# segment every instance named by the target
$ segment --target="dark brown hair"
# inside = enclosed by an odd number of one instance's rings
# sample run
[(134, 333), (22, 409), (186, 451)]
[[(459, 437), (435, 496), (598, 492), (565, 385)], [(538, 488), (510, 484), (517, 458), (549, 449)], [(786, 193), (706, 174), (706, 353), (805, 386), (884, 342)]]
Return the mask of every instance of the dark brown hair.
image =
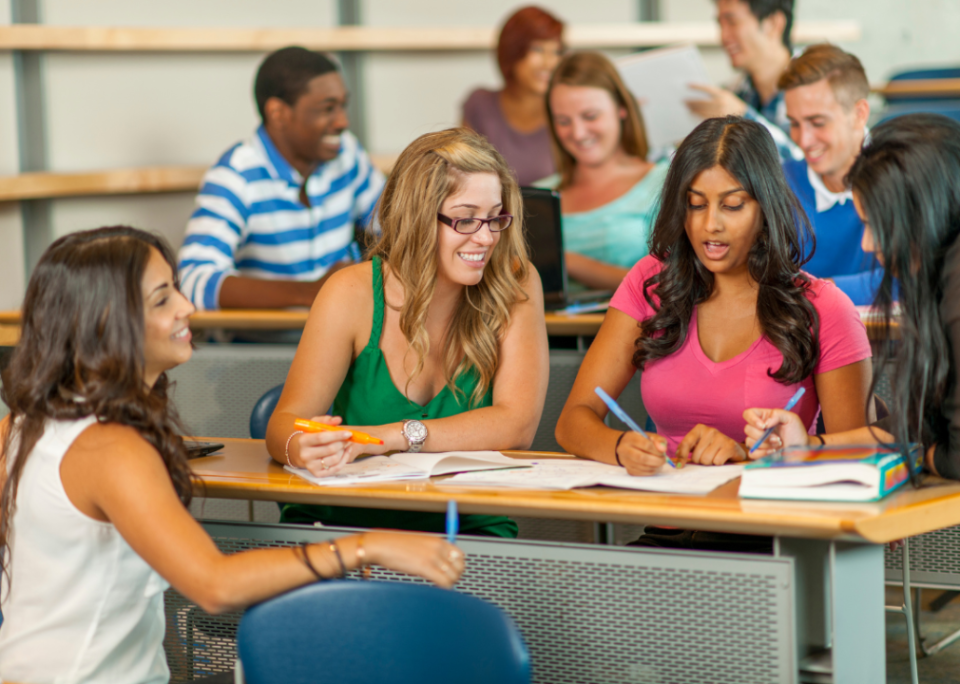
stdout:
[[(948, 291), (951, 262), (960, 232), (960, 187), (956, 180), (960, 174), (960, 123), (939, 114), (913, 113), (890, 119), (872, 129), (870, 143), (864, 146), (848, 174), (848, 182), (866, 214), (867, 222), (883, 260), (884, 271), (874, 304), (882, 313), (884, 340), (889, 339), (895, 301), (900, 303), (899, 345), (879, 345), (874, 367), (884, 368), (887, 361), (895, 357), (891, 379), (893, 397), (891, 433), (900, 444), (922, 441), (924, 448), (937, 444), (937, 468), (943, 477), (960, 480), (960, 470), (955, 460), (942, 457), (957, 448), (949, 403), (958, 371), (950, 361), (954, 354), (948, 334), (952, 324), (952, 305), (941, 310), (944, 298), (956, 295)], [(876, 373), (872, 384), (875, 389), (881, 374)]]
[(3, 443), (2, 462), (9, 472), (0, 497), (0, 567), (6, 575), (8, 567), (2, 562), (16, 505), (17, 489), (27, 460), (44, 431), (46, 420), (75, 420), (94, 415), (103, 423), (116, 423), (133, 427), (160, 453), (179, 497), (187, 504), (191, 496), (191, 483), (180, 422), (167, 397), (168, 378), (162, 373), (152, 388), (145, 385), (143, 276), (153, 248), (159, 252), (171, 267), (177, 287), (174, 253), (163, 239), (149, 233), (121, 225), (69, 234), (55, 241), (42, 256), (31, 277), (23, 304), (21, 338), (2, 377), (1, 399), (10, 407), (9, 428)]
[(546, 11), (536, 6), (527, 6), (518, 10), (507, 19), (501, 30), (497, 47), (497, 62), (504, 80), (509, 83), (514, 79), (513, 71), (516, 64), (525, 58), (534, 41), (556, 40), (561, 42), (564, 25), (561, 21)]
[(552, 75), (546, 96), (547, 113), (554, 154), (561, 177), (559, 188), (563, 189), (571, 184), (576, 160), (561, 144), (555, 130), (554, 115), (550, 104), (552, 91), (557, 85), (582, 86), (603, 89), (611, 95), (618, 109), (623, 107), (627, 116), (622, 120), (620, 146), (627, 154), (645, 160), (649, 151), (643, 120), (636, 99), (623, 82), (615, 66), (602, 54), (594, 52), (575, 52), (564, 57)]
[(823, 79), (827, 79), (835, 97), (845, 110), (849, 111), (857, 101), (869, 97), (869, 84), (863, 66), (857, 57), (844, 51), (838, 47), (827, 43), (811, 45), (800, 55), (792, 59), (787, 68), (781, 75), (778, 82), (778, 88), (783, 91), (815, 83)]
[[(749, 275), (758, 283), (757, 318), (763, 332), (784, 357), (781, 367), (768, 375), (782, 384), (795, 384), (811, 374), (819, 358), (819, 316), (806, 294), (810, 282), (799, 269), (806, 260), (803, 245), (814, 245), (808, 219), (784, 177), (773, 138), (762, 125), (737, 117), (707, 119), (696, 127), (679, 147), (667, 175), (661, 197), (661, 206), (651, 237), (650, 253), (664, 264), (660, 272), (644, 282), (644, 297), (657, 312), (641, 324), (641, 335), (637, 338), (633, 364), (640, 369), (649, 361), (673, 354), (684, 344), (695, 307), (710, 298), (714, 281), (713, 274), (700, 262), (686, 234), (689, 187), (702, 172), (719, 165), (759, 204), (764, 223), (748, 256)], [(653, 289), (659, 302), (653, 300)]]

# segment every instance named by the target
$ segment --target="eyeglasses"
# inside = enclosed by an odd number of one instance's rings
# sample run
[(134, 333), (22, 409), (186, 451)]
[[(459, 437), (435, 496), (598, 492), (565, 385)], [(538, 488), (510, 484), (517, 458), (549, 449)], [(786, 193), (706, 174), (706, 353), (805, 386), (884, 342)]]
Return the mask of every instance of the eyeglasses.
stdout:
[(460, 218), (454, 219), (438, 213), (437, 216), (439, 221), (451, 227), (457, 232), (461, 234), (472, 234), (478, 232), (485, 223), (491, 232), (499, 232), (504, 230), (512, 224), (513, 216), (509, 214), (502, 214), (498, 216), (486, 219), (478, 218)]

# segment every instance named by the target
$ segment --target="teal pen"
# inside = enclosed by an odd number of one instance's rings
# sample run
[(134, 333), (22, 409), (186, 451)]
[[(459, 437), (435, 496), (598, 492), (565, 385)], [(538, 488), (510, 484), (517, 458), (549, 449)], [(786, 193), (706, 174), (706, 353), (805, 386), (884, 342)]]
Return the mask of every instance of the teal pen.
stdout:
[(450, 544), (455, 544), (458, 531), (459, 520), (458, 515), (457, 505), (455, 500), (448, 501), (446, 517), (446, 527), (447, 539)]
[[(600, 387), (596, 387), (595, 392), (607, 406), (611, 412), (632, 430), (644, 436), (649, 438), (649, 435), (637, 425), (635, 421), (621, 408), (619, 404)], [(676, 464), (668, 457), (664, 454), (665, 461), (672, 467), (677, 468)]]

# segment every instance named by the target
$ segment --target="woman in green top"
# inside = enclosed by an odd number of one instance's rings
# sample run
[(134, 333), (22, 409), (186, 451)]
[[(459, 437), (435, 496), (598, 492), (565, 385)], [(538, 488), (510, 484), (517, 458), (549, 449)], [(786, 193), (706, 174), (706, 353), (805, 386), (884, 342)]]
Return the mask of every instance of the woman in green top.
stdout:
[[(453, 129), (421, 136), (401, 154), (381, 197), (378, 213), (382, 233), (369, 261), (336, 272), (315, 299), (283, 392), (267, 430), (267, 447), (276, 462), (307, 468), (317, 476), (332, 474), (360, 455), (399, 451), (494, 450), (528, 448), (536, 432), (547, 389), (548, 355), (541, 284), (537, 272), (529, 262), (522, 232), (522, 206), (517, 184), (502, 157), (483, 137), (465, 129)], [(443, 515), (323, 506), (289, 505), (284, 508), (284, 521), (442, 531)], [(385, 441), (383, 446), (360, 445), (349, 441), (347, 432), (299, 433), (292, 422), (298, 417), (353, 427)], [(516, 537), (517, 525), (504, 517), (463, 515), (459, 526), (463, 532)], [(334, 417), (322, 415), (332, 404)]]
[(649, 252), (648, 239), (659, 208), (659, 198), (669, 165), (666, 159), (654, 164), (647, 161), (648, 149), (644, 125), (636, 100), (623, 83), (614, 65), (602, 54), (590, 52), (575, 52), (565, 56), (553, 74), (547, 93), (547, 114), (559, 173), (535, 184), (560, 190), (562, 211), (562, 228), (568, 273), (572, 279), (589, 288), (615, 290), (632, 266)]

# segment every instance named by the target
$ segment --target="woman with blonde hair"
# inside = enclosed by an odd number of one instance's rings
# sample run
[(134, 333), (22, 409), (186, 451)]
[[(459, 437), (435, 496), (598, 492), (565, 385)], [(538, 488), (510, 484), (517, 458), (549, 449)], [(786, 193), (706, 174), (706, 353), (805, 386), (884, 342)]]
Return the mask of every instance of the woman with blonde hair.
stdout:
[(655, 164), (647, 161), (648, 147), (643, 122), (636, 99), (625, 86), (614, 65), (600, 53), (579, 52), (567, 55), (555, 70), (547, 92), (547, 114), (559, 173), (535, 184), (557, 189), (561, 194), (563, 235), (568, 273), (575, 280), (590, 288), (615, 289), (633, 265), (648, 252), (648, 238), (658, 210), (659, 196), (670, 162), (667, 158)]
[[(400, 156), (381, 197), (378, 214), (382, 235), (367, 262), (338, 271), (315, 299), (281, 397), (268, 426), (267, 446), (276, 462), (306, 468), (319, 477), (332, 474), (363, 453), (527, 448), (534, 437), (544, 402), (548, 376), (548, 356), (540, 279), (528, 259), (522, 232), (522, 206), (517, 183), (500, 154), (482, 136), (463, 128), (427, 134), (414, 141)], [(443, 531), (441, 514), (289, 504), (283, 510), (283, 521)], [(382, 447), (349, 443), (349, 432), (299, 433), (293, 422), (299, 417), (355, 428), (384, 440)], [(462, 532), (515, 537), (517, 525), (504, 517), (461, 515)]]

